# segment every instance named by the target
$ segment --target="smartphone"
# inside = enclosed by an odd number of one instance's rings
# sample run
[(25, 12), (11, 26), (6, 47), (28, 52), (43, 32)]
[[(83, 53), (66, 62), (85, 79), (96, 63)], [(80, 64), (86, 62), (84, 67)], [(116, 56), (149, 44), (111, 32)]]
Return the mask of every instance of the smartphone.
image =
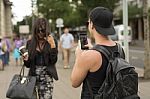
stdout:
[(86, 50), (90, 49), (86, 46), (84, 46), (88, 44), (87, 38), (87, 34), (85, 33), (79, 33), (79, 40), (81, 45), (80, 45), (82, 50)]

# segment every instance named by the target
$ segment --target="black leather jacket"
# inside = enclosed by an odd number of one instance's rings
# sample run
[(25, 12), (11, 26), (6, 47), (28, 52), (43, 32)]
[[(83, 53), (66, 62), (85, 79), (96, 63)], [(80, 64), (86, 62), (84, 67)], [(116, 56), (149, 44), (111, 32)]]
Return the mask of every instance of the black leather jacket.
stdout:
[[(43, 50), (47, 50), (43, 53), (45, 63), (47, 67), (47, 71), (49, 75), (53, 75), (51, 76), (56, 80), (58, 80), (58, 76), (55, 64), (56, 64), (57, 60), (58, 51), (56, 46), (56, 48), (51, 48), (49, 43), (47, 41), (43, 49)], [(31, 59), (30, 53), (29, 51), (29, 56), (28, 61), (25, 61), (24, 59), (24, 65), (28, 68), (30, 68), (29, 73), (29, 75), (35, 76), (35, 59), (33, 58)], [(27, 46), (27, 50), (28, 50), (30, 46), (31, 48), (33, 47), (31, 46), (30, 45), (31, 41), (28, 41), (27, 44), (28, 48)], [(57, 44), (56, 40), (55, 43)]]

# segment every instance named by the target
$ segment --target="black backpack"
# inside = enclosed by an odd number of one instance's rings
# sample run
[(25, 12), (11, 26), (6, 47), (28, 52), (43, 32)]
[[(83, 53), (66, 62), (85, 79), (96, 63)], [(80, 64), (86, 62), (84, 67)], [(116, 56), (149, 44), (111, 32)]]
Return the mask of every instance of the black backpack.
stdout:
[(87, 83), (90, 93), (93, 98), (91, 99), (139, 99), (141, 98), (137, 95), (138, 91), (138, 75), (135, 71), (135, 68), (131, 65), (125, 60), (122, 58), (121, 58), (123, 54), (123, 51), (120, 45), (118, 44), (117, 43), (118, 47), (118, 51), (116, 52), (112, 52), (108, 51), (105, 47), (98, 45), (94, 46), (93, 49), (100, 52), (101, 53), (103, 53), (108, 60), (108, 66), (106, 72), (106, 77), (103, 83), (98, 92), (98, 94), (94, 95), (93, 95), (89, 81), (86, 78)]

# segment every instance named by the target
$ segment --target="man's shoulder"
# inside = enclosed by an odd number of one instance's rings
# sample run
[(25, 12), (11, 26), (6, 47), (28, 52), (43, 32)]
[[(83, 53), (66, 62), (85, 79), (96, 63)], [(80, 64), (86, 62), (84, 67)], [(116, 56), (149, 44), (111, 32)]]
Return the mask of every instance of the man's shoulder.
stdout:
[(70, 33), (68, 33), (69, 36), (74, 36)]
[(90, 60), (94, 60), (98, 58), (98, 60), (101, 56), (101, 55), (98, 51), (94, 50), (86, 50), (88, 51), (84, 51), (82, 56), (85, 58), (86, 58)]

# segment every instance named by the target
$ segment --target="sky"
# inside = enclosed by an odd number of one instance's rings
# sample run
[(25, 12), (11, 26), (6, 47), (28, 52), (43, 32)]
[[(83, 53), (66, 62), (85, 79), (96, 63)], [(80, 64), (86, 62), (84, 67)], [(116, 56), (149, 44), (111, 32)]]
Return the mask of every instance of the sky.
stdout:
[(32, 11), (31, 4), (31, 0), (10, 0), (13, 4), (12, 8), (12, 12), (14, 16), (14, 19), (12, 20), (14, 25), (15, 24), (16, 24), (17, 21), (21, 21), (22, 20), (24, 16), (31, 15)]

